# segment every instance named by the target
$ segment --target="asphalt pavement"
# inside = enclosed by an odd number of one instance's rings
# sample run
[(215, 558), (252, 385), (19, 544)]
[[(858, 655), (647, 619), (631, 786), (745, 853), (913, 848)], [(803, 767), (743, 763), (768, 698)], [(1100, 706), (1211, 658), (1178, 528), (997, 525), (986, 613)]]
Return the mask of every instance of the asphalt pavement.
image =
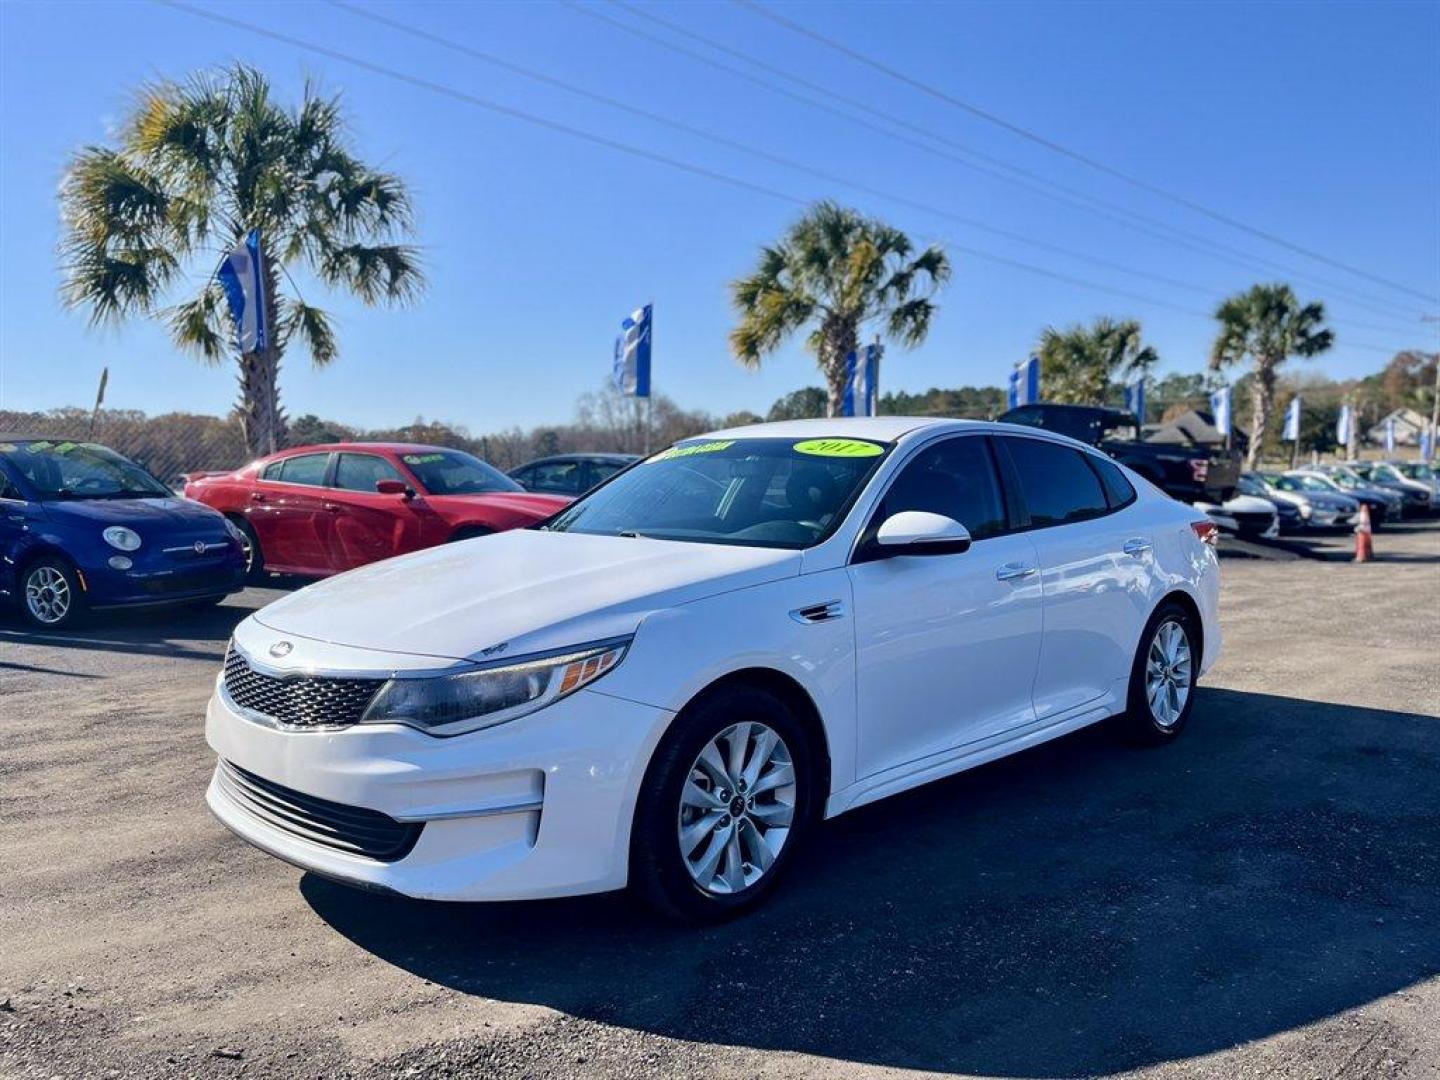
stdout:
[[(34, 634), (0, 617), (0, 1077), (106, 1076), (873, 1077), (904, 1071), (1008, 1076), (1433, 1077), (1440, 1063), (1440, 521), (1381, 533), (1373, 565), (1311, 559), (1224, 558), (1224, 657), (1202, 686), (1189, 732), (1165, 750), (1135, 751), (1104, 726), (849, 814), (823, 826), (772, 903), (746, 919), (703, 931), (669, 926), (621, 895), (539, 903), (451, 906), (375, 896), (316, 879), (247, 847), (210, 818), (202, 798), (213, 762), (202, 738), (202, 711), (234, 622), (279, 593), (252, 589), (211, 612), (110, 616), (73, 635)], [(1319, 542), (1339, 558), (1349, 537)]]

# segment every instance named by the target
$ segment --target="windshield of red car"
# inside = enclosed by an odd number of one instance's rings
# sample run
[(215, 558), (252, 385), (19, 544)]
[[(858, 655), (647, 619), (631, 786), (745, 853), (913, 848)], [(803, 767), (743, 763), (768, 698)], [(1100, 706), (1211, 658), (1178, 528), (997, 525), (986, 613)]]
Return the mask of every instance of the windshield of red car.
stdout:
[(472, 455), (454, 449), (403, 453), (401, 459), (414, 475), (426, 493), (433, 495), (466, 495), (499, 492), (522, 492), (522, 486), (503, 473)]
[(33, 489), (39, 500), (130, 498), (170, 498), (173, 493), (141, 467), (111, 450), (97, 444), (62, 441), (35, 440), (19, 442), (0, 443), (0, 456)]

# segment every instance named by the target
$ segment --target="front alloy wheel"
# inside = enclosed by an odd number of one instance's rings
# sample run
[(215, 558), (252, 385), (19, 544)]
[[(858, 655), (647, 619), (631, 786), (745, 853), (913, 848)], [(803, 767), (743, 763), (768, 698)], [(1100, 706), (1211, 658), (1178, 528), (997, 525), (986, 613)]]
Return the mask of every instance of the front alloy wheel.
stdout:
[(695, 758), (681, 792), (677, 829), (680, 851), (692, 880), (704, 891), (721, 895), (735, 895), (759, 881), (769, 871), (786, 842), (795, 816), (796, 778), (790, 752), (781, 736), (763, 723), (740, 722), (720, 732)]
[(44, 558), (26, 569), (23, 576), (21, 605), (23, 614), (31, 624), (44, 629), (62, 629), (75, 623), (80, 615), (82, 603), (78, 581), (68, 566), (57, 558)]
[(679, 713), (655, 752), (639, 792), (632, 829), (629, 879), (636, 892), (667, 914), (691, 922), (716, 922), (753, 906), (774, 887), (817, 814), (826, 768), (807, 728), (789, 705), (765, 687), (734, 683), (709, 690)]

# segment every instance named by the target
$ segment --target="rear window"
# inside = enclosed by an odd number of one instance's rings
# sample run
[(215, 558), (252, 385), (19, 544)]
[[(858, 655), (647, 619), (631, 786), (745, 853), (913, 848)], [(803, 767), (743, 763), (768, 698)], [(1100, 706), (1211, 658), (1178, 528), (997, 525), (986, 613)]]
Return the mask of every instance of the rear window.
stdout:
[(282, 482), (310, 486), (319, 486), (323, 484), (328, 462), (328, 454), (309, 454), (288, 458), (279, 463), (278, 477), (270, 475), (270, 467), (266, 471), (266, 479), (277, 479)]
[(1111, 509), (1119, 508), (1129, 504), (1136, 496), (1135, 489), (1118, 465), (1104, 458), (1090, 456), (1089, 461), (1099, 475)]
[(1090, 519), (1108, 513), (1109, 505), (1099, 479), (1080, 451), (1038, 439), (1004, 438), (1003, 442), (1015, 467), (1032, 526), (1052, 526)]

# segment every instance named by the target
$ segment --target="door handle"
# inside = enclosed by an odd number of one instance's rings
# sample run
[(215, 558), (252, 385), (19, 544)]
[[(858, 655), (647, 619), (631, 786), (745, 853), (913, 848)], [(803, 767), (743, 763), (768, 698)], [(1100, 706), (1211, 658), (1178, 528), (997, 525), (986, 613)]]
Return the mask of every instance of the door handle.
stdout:
[(1125, 554), (1134, 557), (1139, 557), (1151, 551), (1153, 546), (1150, 541), (1142, 538), (1133, 538), (1125, 542), (1122, 549)]
[(1009, 581), (1027, 578), (1037, 573), (1037, 568), (1032, 565), (1015, 562), (1004, 564), (997, 568), (995, 575), (998, 581)]
[(249, 496), (250, 501), (255, 502), (265, 502), (266, 497), (263, 493), (257, 492), (252, 492)]
[(331, 513), (337, 513), (341, 512), (343, 508), (342, 505), (328, 502), (327, 502), (322, 505), (324, 510)]

